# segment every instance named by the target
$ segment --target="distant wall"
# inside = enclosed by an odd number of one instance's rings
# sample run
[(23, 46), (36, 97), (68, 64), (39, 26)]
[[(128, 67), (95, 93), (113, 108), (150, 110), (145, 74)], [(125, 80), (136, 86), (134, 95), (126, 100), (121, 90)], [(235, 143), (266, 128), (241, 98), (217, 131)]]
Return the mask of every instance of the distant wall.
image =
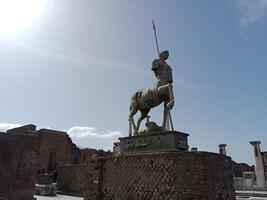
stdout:
[(86, 165), (71, 165), (67, 166), (59, 166), (58, 169), (58, 176), (57, 180), (58, 186), (58, 190), (64, 194), (83, 197), (85, 182), (87, 178), (85, 174), (86, 174), (88, 170), (88, 166)]
[(11, 134), (0, 134), (0, 182), (1, 180), (0, 189), (0, 198), (11, 200), (23, 199), (24, 200), (32, 200), (33, 198), (34, 189), (36, 177), (37, 163), (39, 143), (39, 139), (38, 135), (29, 133), (25, 134), (21, 133), (15, 134), (9, 133)]
[(233, 161), (233, 172), (235, 177), (241, 177), (243, 176), (243, 172), (254, 172), (254, 166), (249, 166), (248, 164), (244, 163), (237, 163)]
[(150, 153), (114, 156), (113, 157), (101, 158), (88, 164), (88, 172), (86, 181), (85, 200), (104, 199), (130, 200), (151, 199), (168, 199), (191, 200), (235, 200), (234, 182), (232, 168), (232, 162), (230, 157), (213, 153), (203, 152), (164, 152), (160, 153)]

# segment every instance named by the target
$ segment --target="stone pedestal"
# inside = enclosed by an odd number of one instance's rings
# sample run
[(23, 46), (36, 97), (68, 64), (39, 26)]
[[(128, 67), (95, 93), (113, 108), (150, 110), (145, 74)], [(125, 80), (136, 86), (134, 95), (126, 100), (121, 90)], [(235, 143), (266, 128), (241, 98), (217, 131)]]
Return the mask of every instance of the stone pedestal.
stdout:
[(55, 183), (51, 183), (53, 184), (46, 185), (36, 184), (35, 187), (35, 195), (46, 196), (55, 196), (57, 192), (57, 184)]
[(166, 151), (188, 150), (189, 146), (188, 145), (188, 141), (187, 137), (190, 135), (188, 134), (176, 131), (166, 131), (164, 132), (156, 132), (145, 135), (141, 135), (128, 137), (119, 138), (120, 143), (117, 143), (119, 153), (128, 153), (145, 152)]
[(114, 199), (121, 200), (160, 199), (199, 200), (236, 200), (235, 196), (234, 183), (232, 169), (232, 162), (230, 157), (214, 153), (202, 152), (176, 151), (170, 152), (165, 152), (147, 153), (138, 153), (120, 154), (116, 156), (96, 159), (89, 163), (90, 173), (88, 172), (84, 200), (93, 200), (97, 199), (102, 200)]
[(53, 183), (53, 174), (38, 174), (37, 177), (37, 182), (35, 186), (35, 195), (47, 196), (51, 196), (56, 195), (57, 191), (57, 184), (55, 183)]

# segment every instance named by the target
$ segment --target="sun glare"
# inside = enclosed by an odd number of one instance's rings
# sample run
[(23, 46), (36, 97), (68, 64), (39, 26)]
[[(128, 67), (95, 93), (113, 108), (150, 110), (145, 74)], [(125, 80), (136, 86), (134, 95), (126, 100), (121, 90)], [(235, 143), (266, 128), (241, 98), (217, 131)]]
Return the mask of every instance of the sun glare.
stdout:
[(25, 29), (35, 21), (41, 13), (43, 9), (45, 6), (45, 1), (47, 0), (0, 0), (0, 36), (10, 36), (15, 35), (19, 33), (23, 30)]

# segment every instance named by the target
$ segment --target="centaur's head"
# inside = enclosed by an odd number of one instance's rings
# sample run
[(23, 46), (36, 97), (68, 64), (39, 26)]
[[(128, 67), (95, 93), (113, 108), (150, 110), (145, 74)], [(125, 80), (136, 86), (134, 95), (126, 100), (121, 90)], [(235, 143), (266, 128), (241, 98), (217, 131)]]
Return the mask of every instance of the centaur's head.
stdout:
[(162, 51), (159, 55), (159, 58), (163, 60), (167, 60), (169, 56), (169, 54), (168, 50), (166, 50)]

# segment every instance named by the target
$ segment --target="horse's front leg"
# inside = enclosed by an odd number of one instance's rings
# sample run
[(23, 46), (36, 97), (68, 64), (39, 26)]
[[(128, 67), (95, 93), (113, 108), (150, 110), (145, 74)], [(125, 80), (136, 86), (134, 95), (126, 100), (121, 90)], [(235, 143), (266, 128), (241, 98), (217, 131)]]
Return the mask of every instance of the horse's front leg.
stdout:
[(144, 110), (140, 110), (141, 114), (141, 115), (137, 122), (137, 130), (139, 130), (142, 120), (144, 120), (147, 116), (150, 110), (151, 109), (142, 109)]
[(138, 131), (137, 127), (134, 120), (134, 117), (133, 116), (137, 113), (132, 111), (131, 112), (129, 116), (129, 119), (130, 127), (134, 126), (133, 127), (134, 131), (134, 135), (136, 135)]
[(174, 104), (174, 99), (173, 88), (172, 83), (168, 83), (170, 84), (166, 84), (159, 87), (158, 90), (159, 94), (168, 96), (168, 100), (169, 99), (167, 103), (167, 107), (170, 111), (173, 108)]
[(164, 107), (163, 120), (163, 124), (162, 125), (163, 131), (168, 131), (169, 129), (168, 124), (169, 114), (169, 110), (167, 106), (167, 101), (164, 102)]
[(174, 100), (173, 87), (171, 83), (169, 83), (168, 86), (169, 98), (169, 102), (167, 103), (167, 107), (169, 111), (173, 108), (174, 104)]

